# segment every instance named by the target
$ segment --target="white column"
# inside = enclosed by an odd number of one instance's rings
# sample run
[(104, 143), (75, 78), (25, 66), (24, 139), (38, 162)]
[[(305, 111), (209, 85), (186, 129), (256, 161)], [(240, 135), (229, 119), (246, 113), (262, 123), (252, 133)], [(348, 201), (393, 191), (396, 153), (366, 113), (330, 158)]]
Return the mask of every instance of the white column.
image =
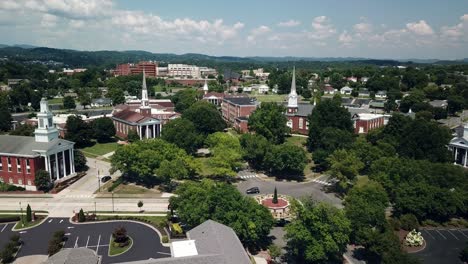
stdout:
[(454, 164), (457, 164), (457, 156), (458, 152), (456, 146), (455, 148), (455, 156), (454, 161), (455, 159)]
[(468, 166), (467, 165), (467, 159), (468, 153), (468, 149), (465, 149), (464, 162), (464, 167)]
[(63, 177), (66, 177), (67, 176), (66, 171), (65, 156), (65, 151), (62, 151), (62, 157), (63, 173)]
[(149, 128), (148, 130), (149, 126), (147, 124), (146, 127), (146, 137), (148, 140), (149, 136), (149, 132), (148, 134), (149, 130)]
[(156, 124), (153, 124), (153, 138), (156, 138), (157, 137), (156, 128)]
[(52, 180), (51, 174), (50, 159), (48, 154), (46, 154), (45, 158), (45, 162), (46, 170), (49, 174), (50, 180)]
[(139, 133), (140, 139), (141, 141), (142, 139), (142, 127), (140, 126), (138, 126)]
[(58, 160), (58, 156), (56, 152), (55, 155), (55, 168), (56, 172), (57, 180), (59, 179), (59, 175)]
[(69, 155), (69, 160), (70, 174), (74, 174), (73, 173), (72, 158), (71, 149), (68, 149)]
[(73, 175), (75, 173), (74, 160), (74, 153), (73, 149), (70, 149), (71, 161), (71, 166), (72, 164), (71, 169)]

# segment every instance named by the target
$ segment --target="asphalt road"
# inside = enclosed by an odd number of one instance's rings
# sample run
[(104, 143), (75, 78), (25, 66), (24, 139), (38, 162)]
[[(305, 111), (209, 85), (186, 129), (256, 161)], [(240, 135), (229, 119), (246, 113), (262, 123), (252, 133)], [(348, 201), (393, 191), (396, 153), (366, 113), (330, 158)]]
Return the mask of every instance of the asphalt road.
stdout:
[(318, 182), (307, 182), (303, 183), (282, 181), (276, 181), (272, 179), (267, 179), (256, 177), (252, 178), (248, 178), (237, 183), (237, 187), (240, 192), (246, 195), (245, 191), (250, 188), (255, 187), (259, 188), (261, 194), (273, 194), (275, 186), (277, 188), (278, 194), (288, 195), (297, 198), (310, 197), (316, 201), (325, 202), (333, 205), (337, 207), (342, 208), (342, 201), (332, 193), (327, 193), (326, 190), (327, 186)]
[(435, 229), (424, 229), (420, 231), (427, 244), (426, 248), (420, 252), (414, 254), (422, 259), (424, 263), (428, 264), (449, 263), (462, 263), (458, 257), (461, 250), (465, 247), (468, 240), (468, 229), (459, 229), (455, 228), (451, 229), (445, 228), (439, 228)]
[[(170, 248), (162, 246), (158, 233), (148, 226), (138, 223), (126, 221), (107, 222), (87, 224), (71, 224), (68, 218), (48, 218), (45, 222), (37, 227), (24, 231), (19, 232), (24, 243), (17, 257), (32, 255), (46, 255), (47, 251), (48, 243), (55, 231), (64, 230), (67, 238), (64, 248), (85, 247), (95, 250), (97, 254), (102, 256), (102, 264), (111, 263), (144, 260), (151, 258), (159, 258), (170, 257)], [(112, 257), (108, 256), (109, 245), (112, 232), (117, 226), (123, 226), (127, 229), (127, 233), (133, 240), (133, 245), (129, 251), (121, 255)], [(0, 246), (3, 247), (15, 232), (11, 231), (13, 224), (0, 224), (0, 238)]]

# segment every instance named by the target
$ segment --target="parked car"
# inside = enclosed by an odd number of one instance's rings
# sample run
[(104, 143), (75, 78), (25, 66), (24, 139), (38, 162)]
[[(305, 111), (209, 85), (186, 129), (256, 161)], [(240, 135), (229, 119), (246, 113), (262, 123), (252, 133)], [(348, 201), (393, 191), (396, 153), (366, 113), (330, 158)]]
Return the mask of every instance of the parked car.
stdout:
[(101, 182), (104, 183), (110, 180), (111, 180), (111, 176), (107, 175), (102, 177), (101, 178)]
[(260, 193), (260, 191), (258, 187), (253, 187), (246, 190), (247, 195), (248, 194), (256, 194)]

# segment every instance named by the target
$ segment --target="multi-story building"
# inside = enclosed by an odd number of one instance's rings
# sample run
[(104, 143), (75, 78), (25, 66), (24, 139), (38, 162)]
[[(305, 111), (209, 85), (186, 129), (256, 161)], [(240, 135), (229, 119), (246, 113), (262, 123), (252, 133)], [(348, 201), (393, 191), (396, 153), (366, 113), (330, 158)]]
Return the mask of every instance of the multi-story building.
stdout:
[(136, 64), (130, 63), (117, 65), (113, 75), (118, 76), (137, 75), (142, 74), (144, 70), (146, 75), (152, 77), (157, 77), (158, 75), (158, 64), (157, 62), (147, 61), (142, 61)]
[(357, 113), (352, 116), (352, 119), (354, 123), (354, 129), (356, 134), (364, 134), (370, 132), (370, 131), (381, 127), (385, 125), (384, 119), (385, 120), (384, 116), (379, 114), (365, 113)]
[(252, 112), (256, 110), (260, 103), (254, 98), (244, 97), (224, 97), (222, 104), (222, 115), (225, 120), (233, 125), (235, 123), (235, 119), (239, 117), (249, 117)]
[(38, 126), (35, 131), (35, 137), (22, 136), (0, 135), (0, 181), (22, 187), (28, 190), (36, 190), (35, 181), (35, 175), (38, 170), (44, 170), (48, 172), (51, 182), (60, 181), (75, 174), (74, 157), (74, 142), (67, 141), (59, 138), (59, 133), (53, 123), (53, 117), (52, 113), (49, 109), (47, 100), (43, 98), (40, 103), (40, 111), (37, 115), (38, 121)]
[(166, 74), (170, 77), (186, 78), (193, 79), (199, 79), (201, 76), (199, 67), (194, 65), (180, 64), (168, 64), (168, 74)]

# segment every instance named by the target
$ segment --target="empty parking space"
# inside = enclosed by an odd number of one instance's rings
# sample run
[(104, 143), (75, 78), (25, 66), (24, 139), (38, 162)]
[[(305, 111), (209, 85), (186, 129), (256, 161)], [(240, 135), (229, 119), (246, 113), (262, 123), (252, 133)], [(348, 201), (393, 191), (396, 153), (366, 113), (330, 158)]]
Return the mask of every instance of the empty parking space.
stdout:
[(468, 229), (464, 228), (433, 228), (429, 229), (422, 229), (421, 232), (426, 242), (426, 248), (420, 252), (415, 254), (422, 259), (424, 263), (434, 264), (439, 263), (459, 263), (458, 256), (460, 251), (465, 245), (468, 240)]

